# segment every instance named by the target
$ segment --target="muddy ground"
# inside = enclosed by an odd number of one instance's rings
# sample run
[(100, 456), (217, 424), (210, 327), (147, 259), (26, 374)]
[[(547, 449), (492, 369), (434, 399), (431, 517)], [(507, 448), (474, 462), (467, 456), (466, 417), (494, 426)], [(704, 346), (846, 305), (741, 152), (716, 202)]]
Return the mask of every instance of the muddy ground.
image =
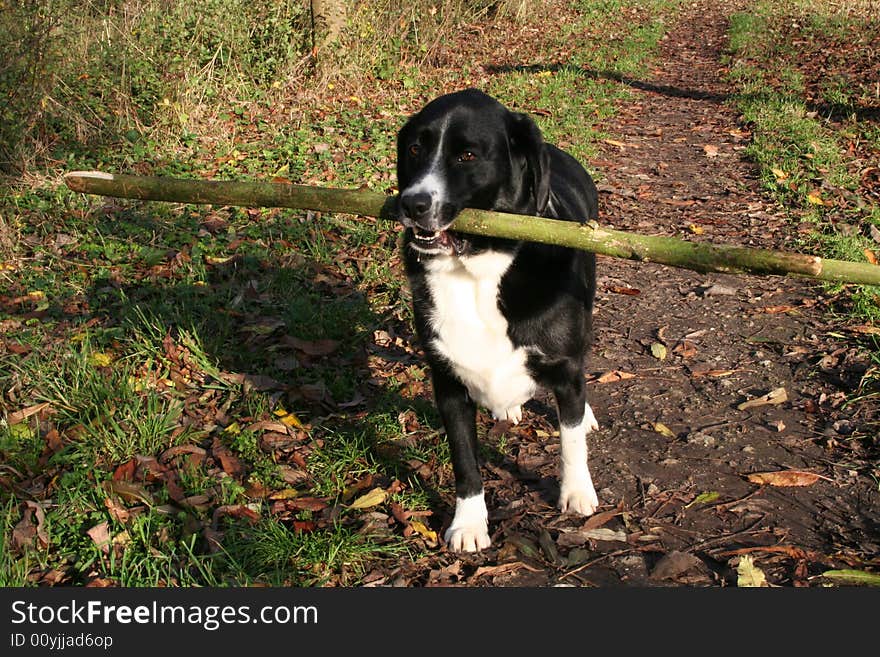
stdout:
[[(503, 432), (505, 456), (488, 460), (484, 470), (493, 547), (478, 555), (437, 554), (366, 578), (368, 584), (538, 586), (558, 584), (597, 586), (735, 586), (741, 557), (747, 553), (772, 585), (819, 586), (827, 582), (820, 574), (832, 568), (877, 566), (880, 549), (880, 496), (863, 436), (877, 420), (874, 406), (846, 402), (869, 365), (865, 353), (828, 319), (833, 302), (815, 283), (788, 278), (709, 274), (600, 257), (594, 353), (588, 370), (589, 398), (602, 428), (589, 436), (590, 464), (602, 507), (591, 520), (557, 512), (555, 414), (549, 397), (531, 402), (523, 425), (500, 428), (481, 418), (489, 433), (487, 450), (495, 450)], [(729, 103), (722, 62), (726, 23), (722, 16), (696, 3), (670, 29), (648, 79), (621, 81), (633, 88), (632, 98), (604, 128), (620, 138), (603, 143), (603, 155), (588, 165), (601, 173), (600, 223), (621, 229), (767, 248), (791, 248), (798, 231), (760, 189), (755, 168), (742, 154), (750, 136)], [(795, 471), (800, 486), (759, 485), (746, 479), (749, 473)], [(739, 404), (782, 388), (786, 401), (740, 409)]]

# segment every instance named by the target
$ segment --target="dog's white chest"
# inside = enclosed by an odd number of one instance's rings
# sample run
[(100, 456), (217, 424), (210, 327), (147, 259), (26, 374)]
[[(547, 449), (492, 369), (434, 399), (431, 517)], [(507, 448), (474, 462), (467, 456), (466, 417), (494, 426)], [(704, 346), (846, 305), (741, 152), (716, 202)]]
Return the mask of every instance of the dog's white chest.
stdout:
[(527, 353), (524, 348), (514, 346), (507, 334), (508, 325), (498, 306), (499, 282), (514, 258), (507, 254), (489, 252), (471, 257), (440, 257), (431, 259), (427, 265), (427, 281), (433, 300), (433, 312), (429, 319), (437, 335), (432, 345), (451, 363), (455, 373), (466, 386), (472, 399), (492, 412), (497, 418), (504, 419), (509, 411), (531, 398), (537, 386), (526, 368)]

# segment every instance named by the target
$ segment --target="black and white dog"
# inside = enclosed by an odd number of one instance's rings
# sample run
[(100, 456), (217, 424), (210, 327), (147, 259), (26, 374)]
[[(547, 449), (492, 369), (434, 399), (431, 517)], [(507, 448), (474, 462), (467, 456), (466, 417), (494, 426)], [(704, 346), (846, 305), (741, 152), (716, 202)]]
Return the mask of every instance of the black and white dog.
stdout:
[(581, 221), (594, 219), (598, 213), (596, 188), (590, 176), (574, 158), (544, 141), (537, 126), (527, 115), (512, 112), (483, 92), (471, 89), (438, 97), (409, 119), (397, 136), (398, 213), (405, 227), (404, 260), (413, 299), (416, 328), (430, 367), (436, 401), (451, 447), (457, 497), (454, 518), (444, 537), (454, 551), (477, 551), (489, 546), (488, 518), (478, 460), (475, 418), (477, 404), (489, 409), (497, 420), (520, 421), (523, 407), (541, 385), (555, 393), (561, 435), (559, 508), (587, 515), (595, 512), (598, 502), (587, 463), (586, 434), (599, 427), (585, 395), (584, 364), (592, 338), (591, 319), (595, 285), (595, 255), (577, 250), (535, 243), (460, 234), (448, 229), (458, 213), (466, 207)]

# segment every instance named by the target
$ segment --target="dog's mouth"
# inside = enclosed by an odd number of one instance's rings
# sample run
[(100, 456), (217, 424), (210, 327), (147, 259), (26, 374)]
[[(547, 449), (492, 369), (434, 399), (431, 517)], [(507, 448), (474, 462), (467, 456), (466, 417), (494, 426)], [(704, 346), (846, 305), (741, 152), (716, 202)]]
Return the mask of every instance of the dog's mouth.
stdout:
[(450, 230), (430, 231), (414, 226), (412, 227), (413, 239), (411, 243), (415, 249), (423, 253), (438, 254), (461, 254), (464, 249), (464, 240), (460, 235)]

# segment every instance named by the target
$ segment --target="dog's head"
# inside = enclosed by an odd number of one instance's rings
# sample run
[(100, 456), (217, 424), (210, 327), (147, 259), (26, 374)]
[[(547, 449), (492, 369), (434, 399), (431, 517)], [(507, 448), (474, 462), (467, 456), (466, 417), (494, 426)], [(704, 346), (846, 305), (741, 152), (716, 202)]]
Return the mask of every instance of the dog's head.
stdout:
[(474, 88), (438, 97), (407, 121), (399, 133), (397, 141), (398, 213), (408, 233), (408, 243), (418, 252), (430, 255), (447, 254), (464, 255), (481, 249), (484, 241), (448, 230), (458, 213), (466, 207), (526, 214), (541, 214), (547, 206), (550, 186), (548, 157), (539, 128), (527, 115), (511, 112), (493, 98)]

